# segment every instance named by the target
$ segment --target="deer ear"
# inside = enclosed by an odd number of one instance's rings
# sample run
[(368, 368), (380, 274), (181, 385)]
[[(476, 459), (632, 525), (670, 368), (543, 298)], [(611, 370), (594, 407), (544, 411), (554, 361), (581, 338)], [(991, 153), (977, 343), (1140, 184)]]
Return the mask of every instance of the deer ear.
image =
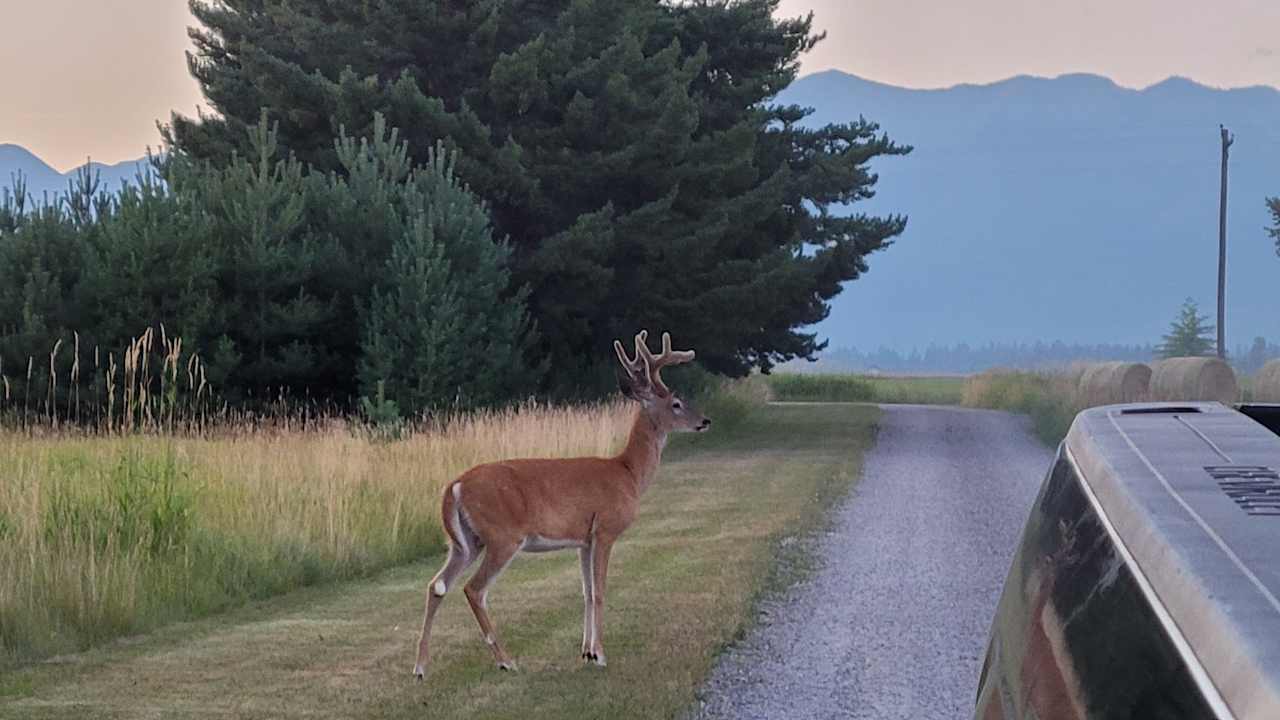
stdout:
[(638, 400), (633, 388), (633, 384), (629, 378), (618, 372), (617, 376), (618, 384), (620, 392), (627, 398), (633, 400)]
[(650, 387), (644, 385), (642, 381), (628, 376), (623, 372), (619, 372), (617, 378), (620, 392), (628, 399), (645, 404), (652, 402), (654, 395)]

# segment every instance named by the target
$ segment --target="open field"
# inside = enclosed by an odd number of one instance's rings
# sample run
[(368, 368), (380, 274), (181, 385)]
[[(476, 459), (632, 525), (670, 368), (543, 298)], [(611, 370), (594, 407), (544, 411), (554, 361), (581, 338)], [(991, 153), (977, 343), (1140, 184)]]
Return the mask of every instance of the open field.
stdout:
[(766, 377), (775, 399), (782, 401), (839, 402), (859, 402), (897, 404), (957, 405), (961, 403), (966, 378), (960, 376), (918, 377), (896, 376), (877, 376), (846, 374), (824, 374), (776, 373)]
[[(1004, 410), (1026, 414), (1031, 417), (1036, 435), (1048, 445), (1055, 446), (1065, 437), (1075, 416), (1090, 404), (1080, 397), (1078, 386), (1081, 369), (1050, 372), (994, 370), (974, 375), (967, 379), (963, 388), (963, 405), (967, 407)], [(1238, 372), (1236, 378), (1240, 388), (1240, 402), (1248, 402), (1253, 399), (1253, 376)]]
[(392, 443), (377, 442), (340, 424), (318, 433), (252, 431), (208, 440), (155, 436), (32, 438), (22, 433), (0, 433), (0, 456), (6, 460), (0, 489), (0, 611), (0, 667), (82, 649), (104, 640), (144, 631), (170, 621), (194, 618), (323, 581), (359, 576), (440, 551), (439, 490), (460, 471), (480, 461), (513, 456), (553, 456), (611, 453), (624, 437), (633, 411), (622, 403), (567, 409), (528, 406), (507, 412), (475, 414)]
[(1003, 410), (1030, 415), (1036, 437), (1053, 448), (1065, 437), (1075, 416), (1082, 408), (1077, 397), (1076, 386), (1077, 376), (1071, 373), (1059, 372), (997, 371), (986, 372), (970, 377), (964, 386), (963, 405), (967, 407)]
[(1065, 435), (1075, 415), (1080, 409), (1075, 390), (1077, 375), (1072, 373), (993, 370), (970, 376), (918, 377), (893, 377), (846, 374), (822, 374), (778, 373), (765, 377), (774, 399), (781, 401), (806, 402), (857, 402), (891, 404), (962, 405), (966, 407), (1003, 410), (1030, 415), (1035, 433), (1047, 445), (1055, 446)]
[[(435, 623), (432, 671), (425, 683), (413, 683), (410, 674), (426, 581), (439, 563), (439, 556), (353, 581), (308, 588), (193, 622), (171, 624), (152, 633), (6, 672), (0, 680), (0, 717), (192, 717), (214, 715), (245, 717), (520, 717), (670, 717), (687, 708), (719, 649), (746, 627), (758, 594), (786, 582), (775, 570), (803, 564), (774, 562), (779, 554), (802, 544), (788, 540), (809, 530), (858, 475), (862, 454), (872, 443), (877, 409), (850, 405), (760, 407), (724, 431), (673, 442), (656, 485), (642, 501), (640, 518), (617, 547), (610, 577), (605, 638), (611, 665), (604, 670), (580, 666), (581, 599), (576, 555), (566, 553), (519, 558), (490, 595), (495, 621), (522, 669), (514, 674), (496, 672), (464, 601), (450, 595)], [(423, 487), (417, 498), (434, 512), (437, 490)]]

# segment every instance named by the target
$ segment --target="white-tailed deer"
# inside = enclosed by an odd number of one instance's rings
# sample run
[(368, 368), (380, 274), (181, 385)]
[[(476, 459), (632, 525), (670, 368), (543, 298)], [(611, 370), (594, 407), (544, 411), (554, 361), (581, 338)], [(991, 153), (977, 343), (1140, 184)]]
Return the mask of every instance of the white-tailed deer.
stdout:
[(673, 351), (669, 334), (663, 333), (663, 352), (655, 357), (646, 345), (647, 331), (635, 337), (635, 358), (628, 357), (620, 341), (613, 345), (624, 370), (623, 393), (640, 404), (626, 447), (613, 458), (523, 459), (484, 464), (467, 471), (445, 488), (442, 499), (442, 519), (449, 545), (447, 561), (430, 582), (414, 674), (424, 678), (430, 660), (429, 639), (433, 619), (443, 599), (463, 571), (483, 555), (483, 562), (463, 590), (499, 669), (514, 669), (514, 662), (500, 642), (487, 612), (486, 598), (489, 587), (517, 553), (577, 549), (581, 563), (584, 612), (581, 658), (602, 666), (607, 664), (601, 641), (607, 570), (612, 546), (634, 520), (640, 498), (654, 478), (670, 431), (703, 431), (711, 421), (684, 403), (661, 381), (661, 368), (692, 361), (694, 351)]

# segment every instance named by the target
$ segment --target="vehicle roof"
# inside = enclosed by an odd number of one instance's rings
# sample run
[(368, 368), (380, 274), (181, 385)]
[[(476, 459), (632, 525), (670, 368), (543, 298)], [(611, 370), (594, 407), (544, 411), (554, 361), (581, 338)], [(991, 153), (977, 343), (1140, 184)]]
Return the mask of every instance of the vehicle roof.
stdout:
[(1146, 403), (1089, 409), (1078, 416), (1063, 444), (1111, 524), (1171, 622), (1171, 633), (1185, 639), (1184, 655), (1189, 651), (1235, 717), (1280, 717), (1280, 474), (1280, 437), (1238, 411), (1216, 403)]

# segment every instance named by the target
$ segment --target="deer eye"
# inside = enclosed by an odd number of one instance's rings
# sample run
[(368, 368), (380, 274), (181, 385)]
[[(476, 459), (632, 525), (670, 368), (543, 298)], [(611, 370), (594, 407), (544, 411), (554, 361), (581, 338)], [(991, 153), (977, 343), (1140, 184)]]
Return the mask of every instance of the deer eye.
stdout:
[(672, 404), (673, 409), (678, 411), (682, 409), (682, 404), (679, 400), (675, 400)]

